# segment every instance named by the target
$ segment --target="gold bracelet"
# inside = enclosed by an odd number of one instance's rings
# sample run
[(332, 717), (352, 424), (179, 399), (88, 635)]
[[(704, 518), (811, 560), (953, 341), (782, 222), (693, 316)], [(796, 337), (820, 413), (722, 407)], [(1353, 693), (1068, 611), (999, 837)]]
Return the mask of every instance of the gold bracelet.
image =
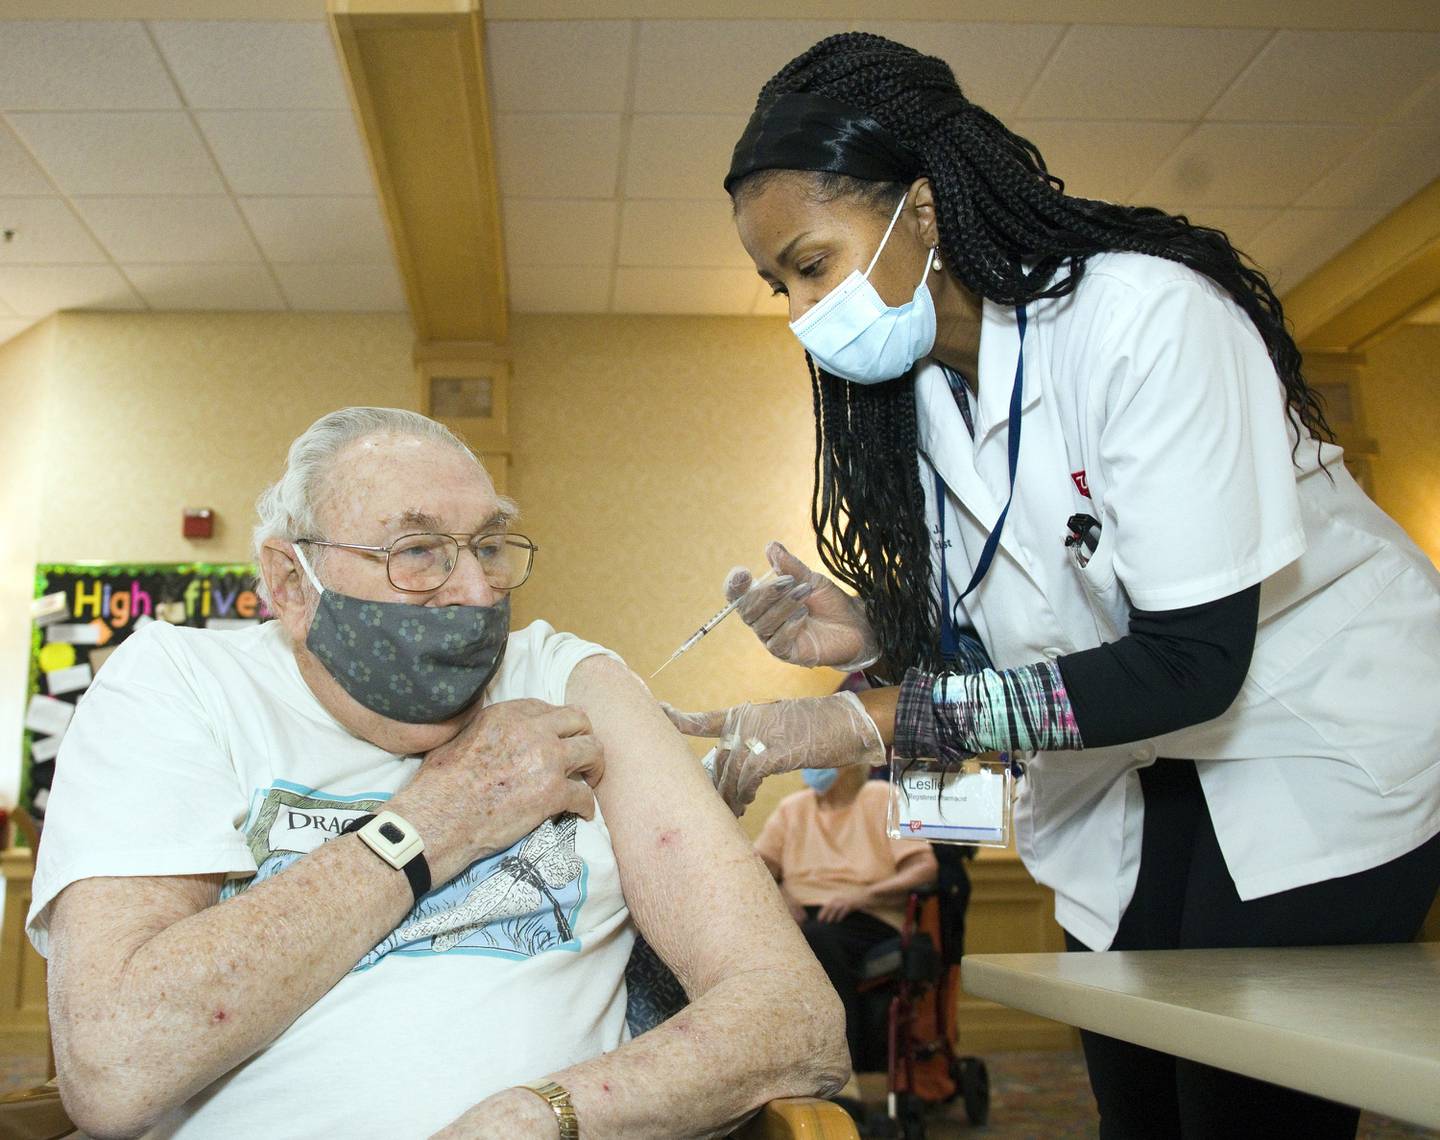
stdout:
[(578, 1119), (568, 1090), (550, 1079), (523, 1083), (515, 1087), (528, 1090), (545, 1100), (555, 1114), (559, 1128), (560, 1140), (579, 1140)]

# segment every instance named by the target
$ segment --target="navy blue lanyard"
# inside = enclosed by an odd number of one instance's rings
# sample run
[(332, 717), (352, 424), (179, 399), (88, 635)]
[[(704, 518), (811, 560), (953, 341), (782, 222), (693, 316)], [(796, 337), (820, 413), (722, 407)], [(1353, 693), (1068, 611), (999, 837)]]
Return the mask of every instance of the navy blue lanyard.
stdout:
[(942, 564), (940, 576), (942, 618), (941, 647), (947, 658), (953, 657), (959, 650), (957, 628), (959, 623), (954, 611), (963, 599), (976, 589), (992, 563), (1014, 495), (1021, 433), (1021, 412), (1023, 401), (1023, 345), (1026, 328), (1026, 313), (1023, 305), (1015, 309), (1020, 342), (1009, 410), (1008, 443), (1009, 494), (1006, 502), (985, 542), (968, 585), (952, 606), (949, 600), (948, 574), (945, 569), (945, 552), (947, 545), (945, 534), (946, 487), (937, 467), (935, 471), (936, 500)]

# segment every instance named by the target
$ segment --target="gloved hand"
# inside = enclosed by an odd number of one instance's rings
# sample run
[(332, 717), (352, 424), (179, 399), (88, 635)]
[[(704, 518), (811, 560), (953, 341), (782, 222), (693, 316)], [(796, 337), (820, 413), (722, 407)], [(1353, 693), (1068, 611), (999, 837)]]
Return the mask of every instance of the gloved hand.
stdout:
[(767, 546), (766, 557), (780, 576), (753, 589), (751, 572), (745, 567), (732, 568), (725, 582), (725, 596), (729, 602), (749, 592), (737, 609), (741, 616), (776, 658), (807, 667), (826, 665), (847, 672), (867, 667), (879, 658), (878, 642), (865, 614), (863, 603), (825, 576), (811, 570), (777, 541)]
[(760, 783), (766, 776), (805, 767), (839, 767), (862, 762), (877, 764), (885, 762), (886, 752), (877, 726), (854, 693), (842, 692), (826, 696), (788, 699), (767, 703), (746, 703), (713, 712), (686, 713), (663, 704), (664, 711), (681, 732), (691, 736), (719, 738), (714, 754), (714, 779), (721, 796), (738, 816), (753, 799)]

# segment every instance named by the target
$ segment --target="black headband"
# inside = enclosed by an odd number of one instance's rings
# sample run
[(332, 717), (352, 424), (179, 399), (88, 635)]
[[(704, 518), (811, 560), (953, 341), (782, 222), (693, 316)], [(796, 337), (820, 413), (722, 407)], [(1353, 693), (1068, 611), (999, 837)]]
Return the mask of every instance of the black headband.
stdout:
[(921, 172), (921, 163), (890, 131), (859, 110), (828, 97), (804, 92), (780, 95), (756, 109), (734, 149), (725, 184), (727, 194), (737, 181), (756, 171), (775, 169), (831, 172), (874, 181), (909, 182)]

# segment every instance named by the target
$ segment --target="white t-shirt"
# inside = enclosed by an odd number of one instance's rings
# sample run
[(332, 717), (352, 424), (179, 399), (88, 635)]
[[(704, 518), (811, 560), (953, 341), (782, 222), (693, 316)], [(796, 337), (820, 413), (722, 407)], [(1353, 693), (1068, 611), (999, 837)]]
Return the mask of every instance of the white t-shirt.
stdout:
[[(1223, 716), (1159, 738), (1119, 747), (1039, 754), (1027, 767), (1016, 809), (1017, 847), (1035, 878), (1055, 889), (1059, 923), (1095, 949), (1107, 947), (1134, 889), (1144, 812), (1136, 771), (1162, 757), (1194, 759), (1225, 861), (1243, 900), (1365, 870), (1404, 854), (1440, 831), (1440, 720), (1433, 712), (1440, 675), (1440, 575), (1409, 538), (1367, 498), (1346, 471), (1339, 448), (1297, 441), (1287, 422), (1281, 385), (1253, 323), (1215, 283), (1176, 263), (1136, 254), (1094, 256), (1073, 294), (1027, 305), (1019, 460), (1014, 498), (992, 567), (962, 608), (1001, 669), (1088, 649), (1127, 633), (1129, 608), (1169, 610), (1211, 602), (1263, 581), (1255, 650), (1241, 693)], [(939, 367), (922, 368), (916, 383), (921, 478), (952, 601), (963, 591), (1008, 493), (1009, 404), (1021, 342), (1015, 310), (984, 304), (973, 442)], [(1081, 511), (1101, 521), (1100, 543), (1084, 568), (1064, 545), (1068, 517)], [(934, 475), (944, 477), (944, 550), (941, 546)]]
[[(625, 1034), (625, 968), (634, 938), (607, 830), (598, 813), (595, 821), (549, 821), (508, 850), (483, 860), (432, 892), (342, 980), (266, 1048), (165, 1118), (150, 1137), (428, 1136), (498, 1089), (551, 1072), (619, 1046)], [(278, 871), (337, 834), (347, 820), (378, 809), (412, 779), (421, 760), (391, 754), (351, 735), (322, 708), (303, 680), (278, 621), (248, 631), (211, 632), (154, 623), (125, 641), (81, 701), (57, 763), (27, 930), (38, 951), (46, 953), (50, 903), (66, 885), (88, 877), (226, 873), (225, 898)], [(511, 635), (502, 665), (485, 694), (487, 704), (523, 696), (563, 704), (568, 676), (577, 661), (605, 650), (537, 622)], [(539, 871), (547, 890), (517, 880), (516, 859)]]

